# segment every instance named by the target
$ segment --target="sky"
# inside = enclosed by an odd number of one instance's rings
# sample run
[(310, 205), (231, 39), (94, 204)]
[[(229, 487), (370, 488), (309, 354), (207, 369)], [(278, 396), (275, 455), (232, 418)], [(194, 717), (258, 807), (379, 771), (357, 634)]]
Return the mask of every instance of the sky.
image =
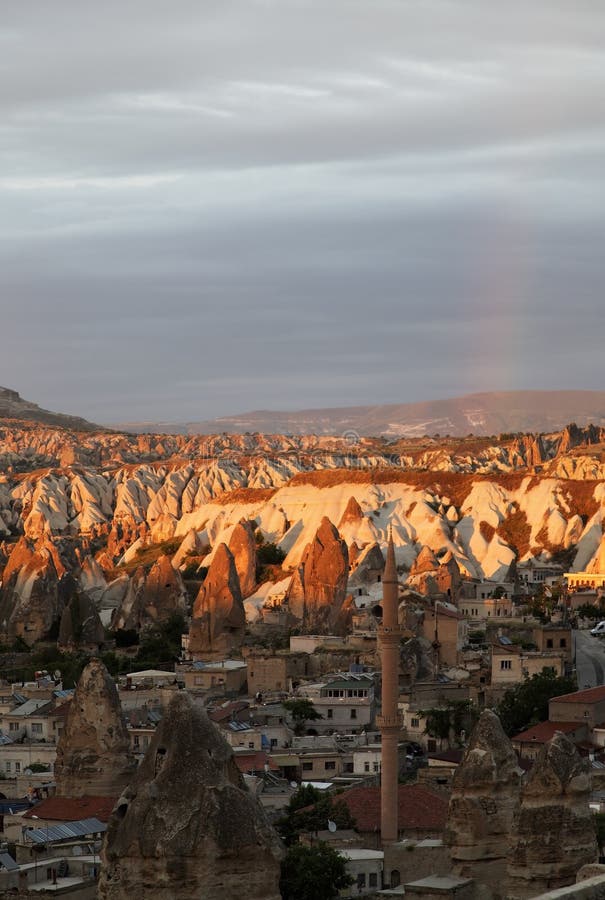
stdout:
[(472, 0), (105, 0), (55, 0), (51, 3), (0, 0), (0, 382), (45, 407), (101, 422), (190, 421), (254, 410), (412, 402), (479, 391), (533, 388), (602, 388), (605, 206), (605, 5), (589, 0), (507, 0), (506, 4)]

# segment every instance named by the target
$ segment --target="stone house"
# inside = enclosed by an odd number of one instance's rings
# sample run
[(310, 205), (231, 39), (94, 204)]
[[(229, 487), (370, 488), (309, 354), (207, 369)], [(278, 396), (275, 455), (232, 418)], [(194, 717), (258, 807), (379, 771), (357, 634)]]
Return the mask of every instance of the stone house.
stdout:
[(258, 693), (275, 692), (279, 691), (290, 692), (297, 686), (298, 681), (308, 675), (309, 661), (309, 653), (301, 652), (280, 651), (276, 653), (268, 653), (252, 649), (248, 652), (244, 651), (248, 668), (247, 678), (248, 682), (248, 693), (253, 696)]
[(302, 686), (299, 690), (299, 694), (310, 699), (322, 718), (311, 723), (309, 729), (317, 733), (330, 733), (336, 731), (357, 732), (371, 728), (376, 712), (376, 705), (374, 680), (370, 675), (345, 673), (337, 675), (323, 682)]
[(488, 619), (509, 618), (513, 616), (514, 610), (513, 600), (509, 597), (494, 598), (492, 597), (480, 597), (482, 598), (462, 599), (457, 603), (461, 613), (469, 619), (481, 622)]
[(532, 634), (533, 641), (540, 652), (546, 652), (550, 650), (556, 650), (564, 655), (566, 660), (570, 662), (572, 655), (572, 631), (569, 626), (553, 624), (547, 624), (533, 629)]
[(588, 726), (585, 722), (556, 722), (546, 721), (531, 727), (511, 738), (513, 748), (521, 758), (532, 760), (536, 758), (544, 745), (549, 742), (557, 731), (561, 731), (577, 745), (588, 741), (591, 735)]
[(518, 647), (513, 645), (504, 646), (500, 645), (493, 645), (491, 656), (491, 679), (492, 685), (506, 686), (522, 682), (526, 678), (540, 673), (546, 669), (552, 671), (558, 676), (564, 675), (566, 661), (564, 655), (556, 650), (542, 653), (522, 650)]
[(226, 695), (237, 695), (245, 688), (247, 681), (248, 668), (245, 661), (234, 659), (226, 659), (214, 662), (197, 661), (185, 666), (178, 666), (177, 676), (179, 681), (183, 683), (186, 690), (192, 693), (210, 691)]
[(446, 666), (456, 666), (459, 653), (468, 640), (468, 621), (460, 612), (439, 601), (433, 605), (424, 606), (424, 612), (420, 624), (420, 634), (429, 641), (438, 644), (436, 651), (439, 663)]
[(549, 722), (585, 722), (592, 733), (594, 727), (605, 723), (605, 685), (592, 688), (552, 698), (549, 702)]
[(346, 897), (352, 897), (363, 896), (381, 889), (383, 885), (383, 876), (384, 854), (382, 850), (348, 847), (339, 850), (340, 854), (347, 860), (346, 867), (347, 873), (353, 878), (353, 883), (346, 891)]
[(328, 781), (345, 774), (352, 774), (353, 765), (352, 754), (335, 749), (331, 750), (326, 748), (308, 751), (298, 751), (300, 777), (304, 781)]

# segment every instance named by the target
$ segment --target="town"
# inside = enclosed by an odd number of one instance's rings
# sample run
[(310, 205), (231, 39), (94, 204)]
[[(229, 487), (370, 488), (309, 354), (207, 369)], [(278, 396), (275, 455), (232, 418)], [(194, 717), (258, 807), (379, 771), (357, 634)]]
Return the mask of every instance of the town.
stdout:
[[(584, 571), (567, 572), (563, 563), (533, 559), (511, 565), (505, 579), (471, 578), (448, 549), (438, 552), (424, 545), (409, 568), (400, 563), (390, 527), (385, 542), (347, 543), (342, 534), (365, 531), (363, 510), (351, 496), (337, 526), (324, 516), (288, 586), (266, 581), (263, 601), (244, 606), (244, 596), (255, 596), (260, 565), (277, 565), (284, 557), (244, 519), (229, 526), (230, 542), (217, 544), (202, 577), (195, 571), (195, 541), (149, 565), (157, 591), (148, 594), (161, 616), (137, 636), (120, 627), (109, 641), (91, 601), (74, 583), (58, 629), (56, 665), (79, 656), (83, 670), (70, 686), (59, 668), (38, 670), (30, 678), (6, 679), (0, 689), (1, 891), (68, 893), (83, 898), (99, 897), (137, 896), (136, 884), (120, 883), (125, 857), (150, 890), (184, 857), (195, 857), (214, 835), (202, 834), (190, 849), (161, 844), (161, 873), (140, 841), (113, 852), (141, 794), (140, 780), (168, 772), (171, 751), (175, 757), (164, 814), (177, 821), (193, 814), (197, 794), (207, 788), (202, 779), (184, 791), (180, 782), (210, 739), (236, 767), (235, 778), (257, 802), (262, 853), (251, 853), (245, 872), (258, 897), (276, 897), (281, 863), (282, 890), (289, 856), (293, 873), (320, 852), (332, 852), (342, 865), (339, 893), (344, 897), (534, 897), (567, 886), (579, 897), (578, 872), (600, 883), (601, 841), (605, 841), (605, 647), (597, 628), (605, 600), (605, 540)], [(198, 586), (190, 617), (181, 616), (171, 599), (185, 569)], [(224, 886), (241, 875), (227, 849), (203, 876)], [(195, 887), (171, 883), (172, 896), (196, 896)], [(186, 750), (191, 720), (205, 737)], [(202, 863), (186, 865), (189, 879), (202, 877)], [(249, 832), (239, 837), (237, 855), (244, 860)], [(27, 654), (12, 654), (15, 671)], [(172, 806), (182, 794), (178, 815)]]

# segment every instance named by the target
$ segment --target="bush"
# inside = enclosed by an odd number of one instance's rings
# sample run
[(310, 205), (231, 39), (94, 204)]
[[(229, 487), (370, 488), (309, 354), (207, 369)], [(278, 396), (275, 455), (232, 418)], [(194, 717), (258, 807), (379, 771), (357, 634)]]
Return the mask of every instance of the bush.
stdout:
[(116, 647), (131, 647), (137, 645), (139, 642), (139, 637), (138, 632), (134, 629), (118, 629), (114, 634)]
[(353, 884), (353, 880), (346, 870), (346, 859), (330, 846), (321, 843), (310, 847), (298, 844), (289, 848), (281, 865), (280, 890), (283, 900), (332, 900), (338, 896), (340, 891)]

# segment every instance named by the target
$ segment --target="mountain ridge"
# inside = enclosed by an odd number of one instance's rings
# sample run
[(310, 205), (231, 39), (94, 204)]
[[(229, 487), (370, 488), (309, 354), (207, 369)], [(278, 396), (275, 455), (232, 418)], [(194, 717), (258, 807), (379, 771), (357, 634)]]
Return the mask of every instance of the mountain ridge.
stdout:
[(115, 425), (118, 429), (137, 432), (198, 434), (237, 433), (345, 435), (349, 432), (363, 436), (410, 437), (434, 434), (457, 436), (467, 435), (486, 436), (502, 433), (546, 433), (561, 430), (571, 421), (583, 427), (590, 424), (605, 426), (605, 391), (587, 390), (521, 391), (478, 392), (451, 398), (400, 404), (380, 404), (285, 411), (257, 410), (233, 416), (225, 416), (207, 420), (177, 423), (157, 422), (128, 422)]
[(81, 431), (99, 431), (104, 430), (102, 427), (90, 422), (83, 418), (47, 410), (32, 402), (23, 399), (18, 392), (12, 389), (0, 386), (0, 419), (11, 419), (24, 420)]

